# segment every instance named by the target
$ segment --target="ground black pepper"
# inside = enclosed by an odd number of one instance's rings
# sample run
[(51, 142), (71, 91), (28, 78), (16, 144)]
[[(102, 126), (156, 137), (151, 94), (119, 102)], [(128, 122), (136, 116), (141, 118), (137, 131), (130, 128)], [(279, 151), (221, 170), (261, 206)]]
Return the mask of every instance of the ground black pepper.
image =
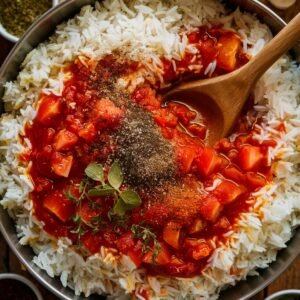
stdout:
[(37, 1), (25, 0), (13, 0), (15, 1), (7, 0), (0, 0), (0, 22), (7, 31), (13, 35), (17, 36), (21, 36), (34, 21), (41, 15), (45, 12), (52, 7), (52, 0), (41, 0)]
[(165, 182), (173, 179), (176, 173), (174, 158), (174, 151), (172, 145), (166, 140), (162, 136), (158, 127), (154, 122), (150, 114), (141, 108), (132, 105), (132, 106), (128, 108), (126, 116), (122, 123), (121, 127), (116, 134), (116, 139), (118, 146), (115, 158), (119, 160), (121, 167), (126, 175), (126, 180), (128, 184), (144, 188), (150, 188), (157, 187)]

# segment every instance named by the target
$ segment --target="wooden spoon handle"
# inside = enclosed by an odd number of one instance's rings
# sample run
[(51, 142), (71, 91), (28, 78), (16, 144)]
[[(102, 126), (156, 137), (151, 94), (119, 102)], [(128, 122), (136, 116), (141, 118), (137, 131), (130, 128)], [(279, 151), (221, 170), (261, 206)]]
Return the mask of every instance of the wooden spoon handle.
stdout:
[(300, 12), (288, 23), (288, 25), (281, 30), (254, 58), (250, 60), (247, 72), (247, 78), (251, 78), (254, 82), (260, 78), (265, 72), (274, 63), (286, 52), (291, 49), (293, 45), (297, 43), (300, 38)]

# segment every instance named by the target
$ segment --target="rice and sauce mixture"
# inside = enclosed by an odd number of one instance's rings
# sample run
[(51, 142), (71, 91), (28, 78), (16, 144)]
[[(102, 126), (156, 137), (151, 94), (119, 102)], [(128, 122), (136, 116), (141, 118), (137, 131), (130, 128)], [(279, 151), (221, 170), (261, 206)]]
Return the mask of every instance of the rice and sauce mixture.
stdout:
[(1, 153), (0, 190), (3, 195), (2, 205), (15, 220), (21, 245), (30, 245), (36, 254), (32, 261), (52, 277), (59, 276), (63, 285), (74, 289), (76, 295), (109, 294), (116, 297), (127, 294), (136, 299), (217, 299), (220, 290), (256, 273), (256, 268), (265, 268), (274, 260), (279, 249), (284, 248), (300, 221), (299, 146), (300, 138), (300, 111), (299, 106), (300, 84), (299, 67), (288, 57), (281, 58), (262, 78), (253, 92), (230, 137), (220, 140), (212, 147), (206, 144), (208, 118), (204, 119), (191, 106), (175, 101), (166, 104), (162, 102), (162, 92), (183, 80), (216, 76), (230, 72), (247, 63), (271, 38), (270, 30), (254, 17), (238, 10), (229, 14), (219, 1), (134, 1), (110, 0), (83, 7), (79, 15), (58, 27), (55, 34), (27, 55), (16, 82), (7, 82), (4, 98), (6, 113), (2, 116), (0, 126)]

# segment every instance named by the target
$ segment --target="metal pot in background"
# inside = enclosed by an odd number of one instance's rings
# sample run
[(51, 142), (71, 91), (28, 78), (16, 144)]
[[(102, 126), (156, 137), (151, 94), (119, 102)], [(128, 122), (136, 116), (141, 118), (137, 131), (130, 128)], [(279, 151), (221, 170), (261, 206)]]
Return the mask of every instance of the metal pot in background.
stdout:
[[(47, 39), (53, 33), (56, 26), (62, 22), (74, 16), (84, 4), (93, 4), (95, 0), (68, 0), (47, 12), (46, 14), (30, 27), (26, 33), (19, 41), (12, 50), (3, 64), (0, 70), (0, 99), (4, 92), (3, 82), (15, 79), (19, 71), (19, 66), (27, 54), (40, 43)], [(235, 287), (229, 288), (225, 291), (221, 293), (220, 299), (225, 300), (246, 300), (253, 296), (264, 288), (277, 278), (292, 262), (300, 252), (300, 230), (298, 230), (291, 241), (289, 242), (288, 247), (280, 252), (276, 261), (270, 265), (267, 269), (259, 271), (260, 276), (250, 277), (245, 281), (239, 282)], [(34, 254), (31, 248), (22, 246), (18, 243), (13, 221), (9, 217), (6, 211), (0, 206), (0, 229), (3, 235), (10, 247), (22, 263), (34, 277), (38, 280), (50, 291), (60, 298), (66, 300), (82, 300), (86, 299), (91, 300), (97, 297), (91, 297), (87, 298), (75, 296), (72, 290), (63, 287), (58, 278), (51, 278), (31, 262)], [(266, 6), (256, 0), (228, 0), (227, 3), (233, 8), (238, 4), (242, 10), (252, 13), (256, 13), (259, 18), (270, 27), (274, 34), (287, 24), (278, 16)], [(294, 49), (294, 56), (300, 63), (300, 46)]]

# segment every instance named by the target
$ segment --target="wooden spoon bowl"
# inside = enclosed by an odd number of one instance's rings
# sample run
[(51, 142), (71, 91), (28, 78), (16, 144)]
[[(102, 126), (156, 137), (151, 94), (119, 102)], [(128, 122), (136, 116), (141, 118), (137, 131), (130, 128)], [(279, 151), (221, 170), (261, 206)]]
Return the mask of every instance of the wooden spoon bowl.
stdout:
[(280, 57), (292, 47), (300, 38), (300, 13), (283, 29), (254, 57), (244, 66), (228, 74), (208, 79), (192, 81), (183, 83), (166, 93), (164, 97), (164, 101), (179, 101), (183, 103), (189, 104), (196, 110), (202, 114), (209, 132), (207, 142), (212, 145), (218, 140), (229, 133), (238, 117), (253, 88), (258, 80), (276, 61)]

